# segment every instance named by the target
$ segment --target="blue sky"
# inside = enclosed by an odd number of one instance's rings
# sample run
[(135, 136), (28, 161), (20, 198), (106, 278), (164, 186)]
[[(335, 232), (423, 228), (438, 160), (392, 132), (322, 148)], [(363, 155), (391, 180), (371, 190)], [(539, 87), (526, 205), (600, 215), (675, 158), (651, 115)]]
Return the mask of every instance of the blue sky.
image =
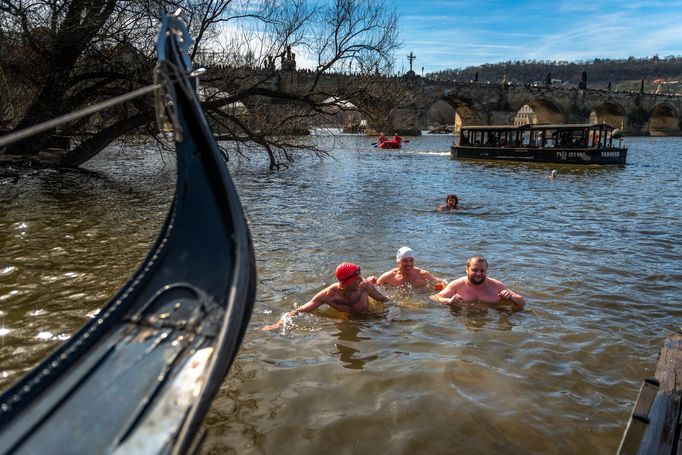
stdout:
[(591, 60), (595, 58), (617, 58), (678, 55), (682, 57), (682, 0), (617, 2), (608, 0), (575, 1), (516, 1), (480, 0), (474, 1), (439, 0), (387, 0), (394, 3), (400, 16), (400, 35), (403, 45), (397, 56), (396, 71), (407, 71), (410, 67), (406, 57), (411, 50), (417, 56), (412, 68), (420, 75), (423, 66), (425, 73), (446, 69), (512, 60)]

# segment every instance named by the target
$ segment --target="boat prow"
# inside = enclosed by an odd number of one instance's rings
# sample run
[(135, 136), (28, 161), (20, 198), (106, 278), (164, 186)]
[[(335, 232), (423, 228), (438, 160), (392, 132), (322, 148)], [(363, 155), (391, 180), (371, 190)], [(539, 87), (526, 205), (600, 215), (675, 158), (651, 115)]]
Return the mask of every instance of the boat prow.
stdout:
[(121, 453), (185, 453), (196, 448), (202, 421), (236, 354), (247, 327), (255, 296), (255, 262), (248, 227), (234, 186), (197, 98), (186, 51), (191, 42), (187, 29), (177, 17), (164, 17), (158, 44), (160, 73), (174, 109), (170, 116), (176, 128), (177, 186), (173, 204), (158, 239), (140, 268), (126, 285), (96, 316), (57, 350), (0, 397), (0, 453), (67, 453), (90, 454)]

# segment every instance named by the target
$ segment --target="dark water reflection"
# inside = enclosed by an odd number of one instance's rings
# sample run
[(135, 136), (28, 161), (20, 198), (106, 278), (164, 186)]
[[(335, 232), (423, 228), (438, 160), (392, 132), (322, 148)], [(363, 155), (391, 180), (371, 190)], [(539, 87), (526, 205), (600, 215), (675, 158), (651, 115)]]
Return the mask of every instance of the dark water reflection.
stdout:
[[(368, 146), (372, 139), (349, 136), (340, 141), (311, 137), (330, 148), (332, 159), (304, 158), (291, 169), (276, 173), (265, 172), (259, 157), (230, 163), (250, 221), (258, 259), (259, 280), (257, 305), (242, 350), (209, 415), (205, 453), (373, 453), (379, 450), (388, 453), (600, 453), (615, 452), (642, 378), (652, 375), (663, 338), (680, 326), (682, 285), (680, 139), (630, 139), (627, 167), (558, 167), (558, 178), (546, 179), (552, 167), (529, 164), (450, 161), (445, 153), (451, 137), (415, 137), (403, 151), (378, 151)], [(94, 174), (38, 174), (0, 185), (0, 378), (5, 386), (73, 332), (123, 284), (145, 254), (163, 220), (174, 186), (172, 161), (150, 150), (123, 148), (88, 164)], [(454, 308), (432, 304), (425, 290), (386, 290), (393, 299), (388, 305), (375, 305), (373, 315), (353, 319), (327, 309), (299, 316), (285, 332), (265, 333), (259, 329), (333, 281), (333, 269), (341, 261), (359, 262), (365, 275), (377, 275), (393, 266), (395, 250), (405, 244), (415, 249), (417, 264), (451, 280), (463, 274), (466, 257), (482, 253), (490, 260), (490, 274), (528, 298), (528, 308), (521, 312), (471, 305)], [(461, 209), (452, 214), (433, 210), (452, 191), (459, 195)]]
[(353, 321), (345, 321), (336, 324), (338, 331), (335, 335), (339, 340), (336, 344), (337, 352), (334, 353), (339, 356), (339, 360), (344, 363), (344, 367), (350, 369), (356, 369), (361, 370), (366, 363), (376, 360), (379, 356), (376, 354), (364, 356), (360, 350), (350, 346), (359, 346), (360, 341), (368, 341), (372, 339), (367, 336), (361, 336), (361, 332), (363, 328), (363, 324)]

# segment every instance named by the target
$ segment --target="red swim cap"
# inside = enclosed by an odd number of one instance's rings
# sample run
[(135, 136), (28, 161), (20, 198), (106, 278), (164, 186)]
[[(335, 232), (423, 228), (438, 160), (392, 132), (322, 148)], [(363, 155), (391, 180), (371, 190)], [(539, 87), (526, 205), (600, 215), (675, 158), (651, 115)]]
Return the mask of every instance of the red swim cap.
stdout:
[(352, 279), (360, 275), (360, 267), (352, 263), (345, 262), (338, 265), (336, 269), (336, 277), (342, 285), (348, 284)]

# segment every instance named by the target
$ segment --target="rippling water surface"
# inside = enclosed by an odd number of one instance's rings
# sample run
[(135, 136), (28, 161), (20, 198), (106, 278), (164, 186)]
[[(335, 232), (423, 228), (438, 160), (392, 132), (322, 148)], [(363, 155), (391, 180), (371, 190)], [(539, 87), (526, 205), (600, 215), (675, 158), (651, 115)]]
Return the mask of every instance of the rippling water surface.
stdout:
[[(331, 151), (331, 159), (303, 158), (290, 169), (271, 174), (259, 158), (230, 163), (251, 225), (258, 261), (259, 282), (256, 309), (241, 351), (205, 422), (209, 432), (203, 453), (491, 453), (608, 453), (616, 450), (642, 379), (652, 375), (663, 338), (681, 326), (682, 266), (681, 202), (682, 138), (629, 138), (628, 165), (617, 167), (558, 167), (558, 178), (546, 179), (552, 165), (451, 161), (446, 151), (452, 136), (414, 137), (401, 151), (379, 151), (371, 147), (371, 138), (345, 135), (339, 139), (312, 136)], [(145, 147), (116, 147), (86, 165), (91, 172), (35, 173), (16, 182), (0, 180), (0, 386), (6, 387), (83, 324), (126, 281), (149, 249), (164, 219), (174, 188), (173, 160)], [(476, 306), (452, 307), (433, 305), (426, 291), (385, 290), (393, 299), (365, 318), (348, 318), (329, 309), (297, 317), (285, 332), (265, 333), (259, 329), (333, 282), (335, 265), (345, 260), (361, 264), (364, 274), (379, 274), (394, 266), (395, 251), (404, 244), (414, 248), (417, 265), (451, 280), (463, 275), (466, 258), (483, 253), (490, 261), (490, 274), (527, 298), (527, 308), (520, 312)], [(433, 209), (452, 191), (460, 197), (461, 211), (444, 214)]]

